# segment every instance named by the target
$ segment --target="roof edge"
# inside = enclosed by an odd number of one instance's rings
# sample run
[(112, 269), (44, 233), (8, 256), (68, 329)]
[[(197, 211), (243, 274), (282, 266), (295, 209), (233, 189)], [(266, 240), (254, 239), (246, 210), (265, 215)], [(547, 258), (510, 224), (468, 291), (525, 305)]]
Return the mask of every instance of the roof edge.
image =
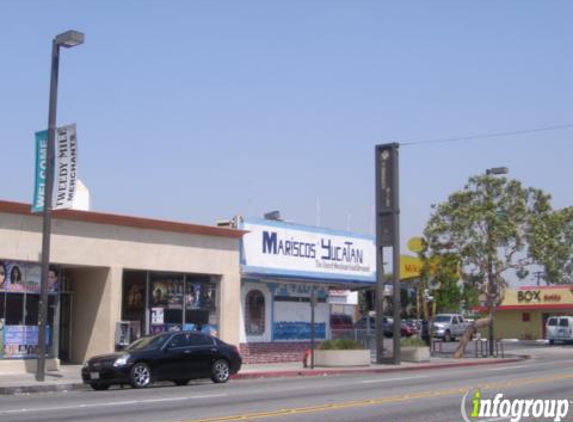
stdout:
[[(240, 239), (247, 232), (243, 230), (169, 221), (99, 212), (72, 210), (59, 210), (52, 212), (52, 218), (100, 224), (104, 224), (146, 229), (209, 236), (222, 237)], [(38, 217), (42, 214), (35, 214), (31, 212), (31, 205), (22, 203), (0, 200), (0, 212)]]

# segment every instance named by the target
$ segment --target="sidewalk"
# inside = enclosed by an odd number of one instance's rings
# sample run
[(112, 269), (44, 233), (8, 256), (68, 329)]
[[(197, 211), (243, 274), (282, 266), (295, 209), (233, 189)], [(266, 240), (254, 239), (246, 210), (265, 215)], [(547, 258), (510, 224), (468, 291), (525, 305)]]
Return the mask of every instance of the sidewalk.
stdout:
[[(315, 376), (336, 375), (354, 373), (379, 373), (404, 371), (425, 370), (483, 365), (491, 365), (513, 363), (528, 358), (524, 356), (512, 356), (504, 358), (469, 358), (459, 359), (432, 357), (430, 362), (420, 363), (413, 363), (405, 362), (400, 365), (380, 364), (373, 364), (361, 367), (327, 367), (303, 368), (301, 362), (269, 364), (244, 365), (239, 373), (231, 377), (235, 380), (262, 378), (272, 378), (302, 376)], [(81, 378), (81, 365), (62, 365), (59, 371), (46, 372), (45, 381), (41, 382), (36, 381), (34, 373), (18, 374), (0, 374), (0, 395), (7, 395), (75, 390), (80, 389), (89, 389), (90, 387), (83, 384)]]

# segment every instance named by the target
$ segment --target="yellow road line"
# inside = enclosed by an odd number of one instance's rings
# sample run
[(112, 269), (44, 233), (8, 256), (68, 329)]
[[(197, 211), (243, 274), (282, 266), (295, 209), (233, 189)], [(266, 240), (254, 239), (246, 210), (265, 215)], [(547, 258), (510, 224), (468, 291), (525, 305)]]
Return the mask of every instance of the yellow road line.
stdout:
[(515, 379), (508, 381), (480, 384), (468, 387), (458, 387), (439, 390), (425, 391), (409, 393), (397, 396), (392, 396), (370, 399), (332, 403), (307, 407), (280, 409), (263, 412), (241, 414), (217, 417), (179, 421), (180, 422), (224, 422), (253, 420), (285, 416), (308, 413), (315, 413), (332, 410), (378, 405), (386, 403), (392, 403), (450, 395), (464, 394), (468, 391), (476, 389), (487, 390), (527, 385), (532, 384), (547, 383), (570, 379), (573, 379), (573, 374), (569, 375), (559, 375), (536, 378)]

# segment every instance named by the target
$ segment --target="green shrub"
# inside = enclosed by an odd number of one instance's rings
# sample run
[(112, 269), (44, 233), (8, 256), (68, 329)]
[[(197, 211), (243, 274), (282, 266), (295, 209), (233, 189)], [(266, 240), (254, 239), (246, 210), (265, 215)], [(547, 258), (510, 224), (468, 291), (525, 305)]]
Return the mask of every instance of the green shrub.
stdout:
[(406, 347), (425, 347), (427, 346), (426, 342), (425, 342), (419, 338), (414, 336), (407, 338), (402, 338), (401, 341), (401, 346)]
[(349, 350), (362, 349), (361, 345), (357, 341), (348, 339), (337, 339), (333, 340), (326, 340), (322, 342), (320, 346), (320, 350)]

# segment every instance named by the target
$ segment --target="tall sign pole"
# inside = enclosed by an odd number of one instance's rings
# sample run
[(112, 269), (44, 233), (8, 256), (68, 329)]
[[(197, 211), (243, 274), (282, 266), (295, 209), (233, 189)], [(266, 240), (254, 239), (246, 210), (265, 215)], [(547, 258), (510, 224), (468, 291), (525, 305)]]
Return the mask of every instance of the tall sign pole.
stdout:
[(377, 145), (375, 149), (375, 168), (376, 179), (375, 183), (376, 211), (376, 233), (377, 267), (376, 307), (377, 319), (377, 362), (382, 364), (384, 360), (383, 333), (382, 321), (383, 317), (384, 283), (384, 274), (383, 255), (384, 247), (391, 247), (393, 258), (393, 275), (392, 279), (393, 291), (393, 351), (392, 364), (400, 364), (401, 358), (400, 338), (401, 334), (400, 271), (399, 191), (399, 153), (399, 143), (386, 144)]

